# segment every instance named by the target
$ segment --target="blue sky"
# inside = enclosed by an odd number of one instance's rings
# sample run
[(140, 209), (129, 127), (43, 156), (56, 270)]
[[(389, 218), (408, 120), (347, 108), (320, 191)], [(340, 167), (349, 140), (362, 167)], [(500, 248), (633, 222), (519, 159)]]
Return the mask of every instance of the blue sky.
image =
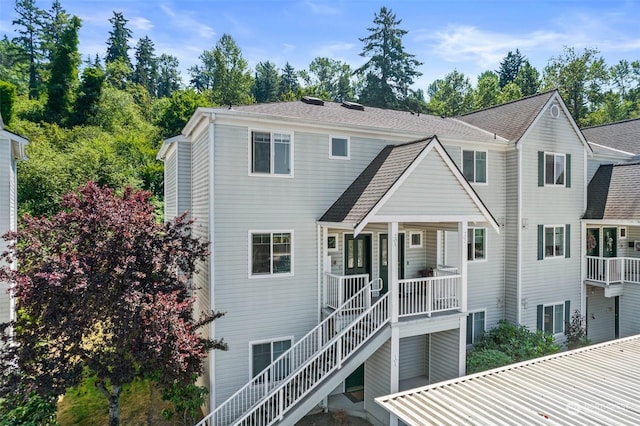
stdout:
[[(80, 50), (83, 55), (104, 55), (113, 9), (123, 13), (133, 34), (132, 46), (146, 34), (154, 41), (157, 53), (169, 53), (179, 58), (184, 81), (188, 81), (187, 68), (199, 62), (198, 57), (204, 50), (212, 50), (221, 35), (228, 33), (235, 39), (252, 69), (260, 61), (273, 61), (280, 69), (288, 60), (297, 70), (306, 68), (315, 57), (324, 56), (345, 61), (355, 68), (365, 61), (360, 55), (363, 44), (359, 39), (367, 36), (375, 14), (383, 6), (391, 9), (402, 22), (400, 27), (408, 31), (403, 40), (407, 52), (414, 54), (424, 64), (419, 68), (423, 75), (413, 87), (426, 90), (428, 84), (457, 68), (474, 82), (478, 74), (486, 70), (496, 70), (507, 52), (519, 49), (540, 72), (551, 57), (561, 54), (564, 46), (598, 49), (609, 66), (623, 59), (640, 60), (640, 1), (594, 0), (507, 0), (350, 0), (332, 1), (310, 0), (289, 1), (281, 0), (60, 0), (67, 13), (81, 17)], [(0, 33), (12, 38), (16, 35), (11, 23), (14, 18), (14, 0), (0, 0)], [(48, 9), (52, 1), (36, 0), (38, 7)]]

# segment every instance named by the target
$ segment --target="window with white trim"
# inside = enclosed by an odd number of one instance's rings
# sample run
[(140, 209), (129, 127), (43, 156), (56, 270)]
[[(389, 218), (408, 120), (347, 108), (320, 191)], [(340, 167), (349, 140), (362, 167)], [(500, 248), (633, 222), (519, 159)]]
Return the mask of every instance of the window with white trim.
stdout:
[(480, 183), (487, 183), (487, 152), (483, 151), (463, 150), (463, 173), (465, 177), (469, 182)]
[[(275, 340), (251, 344), (251, 366), (252, 378), (257, 376), (290, 348), (292, 344), (292, 339)], [(288, 357), (284, 357), (274, 368), (274, 376), (275, 380), (280, 380), (288, 375), (290, 368), (290, 363)], [(271, 373), (269, 373), (268, 378), (271, 379)]]
[(350, 159), (350, 145), (348, 137), (342, 137), (334, 136), (330, 138), (330, 158), (341, 159)]
[(564, 239), (565, 227), (564, 225), (562, 226), (544, 226), (544, 258), (559, 257), (564, 257), (564, 251), (565, 243)]
[(335, 234), (328, 234), (327, 237), (327, 247), (329, 252), (337, 251), (339, 250), (338, 243), (338, 234), (333, 233)]
[(275, 132), (255, 131), (251, 131), (251, 173), (256, 174), (279, 175), (292, 175), (292, 139), (291, 134)]
[(466, 345), (471, 345), (477, 342), (481, 338), (485, 331), (485, 318), (486, 314), (483, 309), (482, 311), (470, 312), (467, 317)]
[(468, 261), (482, 260), (486, 259), (486, 228), (477, 228), (469, 227), (467, 233), (468, 231), (467, 240), (467, 255)]
[(409, 248), (421, 248), (422, 246), (422, 232), (420, 231), (411, 231), (409, 234)]
[(565, 154), (545, 153), (545, 179), (544, 181), (545, 185), (560, 186), (565, 186)]
[(560, 304), (548, 305), (544, 305), (543, 310), (543, 332), (550, 334), (558, 334), (564, 332), (564, 320), (565, 316), (564, 311), (565, 303), (558, 303)]
[(288, 274), (292, 273), (292, 232), (250, 232), (251, 258), (251, 276), (259, 276), (281, 274)]

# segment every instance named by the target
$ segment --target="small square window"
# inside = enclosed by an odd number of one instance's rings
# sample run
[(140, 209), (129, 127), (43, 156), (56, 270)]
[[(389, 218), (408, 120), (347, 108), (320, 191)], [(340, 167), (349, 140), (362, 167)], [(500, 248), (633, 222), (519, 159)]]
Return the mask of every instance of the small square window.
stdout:
[(329, 234), (327, 238), (327, 243), (328, 251), (338, 251), (338, 235), (336, 234)]
[(421, 248), (422, 246), (422, 232), (418, 231), (413, 231), (415, 232), (410, 232), (409, 244), (409, 248)]
[(620, 227), (619, 230), (619, 238), (622, 239), (626, 239), (627, 237), (627, 228), (625, 227)]
[(330, 158), (349, 159), (349, 138), (345, 137), (331, 137), (330, 150)]

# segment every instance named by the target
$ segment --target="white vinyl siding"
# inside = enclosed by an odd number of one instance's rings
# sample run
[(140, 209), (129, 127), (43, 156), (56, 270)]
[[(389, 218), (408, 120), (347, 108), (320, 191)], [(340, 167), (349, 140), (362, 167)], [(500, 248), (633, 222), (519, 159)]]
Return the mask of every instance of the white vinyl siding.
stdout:
[(429, 382), (433, 383), (454, 378), (460, 375), (459, 369), (460, 329), (454, 329), (430, 334), (430, 349), (431, 353), (430, 360), (430, 367)]
[(365, 362), (365, 400), (364, 402), (370, 414), (377, 420), (377, 424), (388, 424), (389, 416), (388, 412), (380, 406), (376, 404), (374, 398), (391, 393), (390, 381), (391, 379), (390, 374), (391, 370), (390, 366), (391, 360), (391, 344), (389, 339)]
[(176, 186), (177, 178), (176, 180), (177, 170), (177, 150), (173, 149), (167, 154), (164, 163), (164, 211), (165, 221), (169, 221), (177, 215), (177, 190)]
[[(0, 139), (0, 236), (6, 232), (13, 229), (14, 218), (13, 211), (15, 208), (15, 195), (13, 171), (15, 169), (12, 163), (14, 163), (11, 152), (11, 141), (4, 139)], [(0, 323), (7, 322), (10, 320), (10, 298), (7, 290), (9, 285), (0, 282)], [(6, 242), (0, 238), (0, 254), (6, 249)]]
[(421, 335), (413, 336), (400, 339), (399, 344), (400, 344), (399, 377), (399, 381), (417, 377), (427, 376), (427, 368), (426, 361), (428, 356), (427, 351), (427, 341), (428, 335), (423, 334)]

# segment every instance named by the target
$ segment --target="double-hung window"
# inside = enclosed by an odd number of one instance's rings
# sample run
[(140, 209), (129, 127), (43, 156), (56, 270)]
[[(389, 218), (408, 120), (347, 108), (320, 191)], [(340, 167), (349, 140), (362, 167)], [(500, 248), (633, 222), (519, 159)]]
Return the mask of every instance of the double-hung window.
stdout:
[(565, 155), (563, 154), (545, 153), (545, 185), (552, 185), (565, 186)]
[(463, 150), (463, 173), (465, 177), (469, 182), (482, 183), (487, 183), (487, 152), (483, 151)]
[(251, 275), (254, 276), (284, 274), (292, 274), (292, 232), (250, 232), (251, 258)]
[(251, 132), (251, 174), (264, 174), (290, 176), (292, 173), (292, 141), (291, 134), (285, 133), (257, 131)]
[(542, 329), (545, 333), (552, 334), (564, 333), (565, 308), (565, 303), (560, 303), (558, 304), (548, 305), (544, 305), (542, 315), (543, 315), (542, 324)]
[(470, 312), (467, 317), (466, 344), (471, 345), (477, 342), (481, 338), (485, 331), (485, 311)]
[(486, 259), (486, 228), (468, 228), (467, 241), (467, 260), (472, 261), (478, 260), (482, 260)]
[(555, 257), (564, 257), (564, 248), (565, 244), (564, 237), (565, 226), (544, 226), (544, 258)]
[[(276, 340), (251, 344), (252, 377), (255, 377), (276, 360), (290, 348), (292, 343), (292, 339), (284, 339), (282, 340)], [(279, 380), (283, 378), (289, 373), (290, 365), (288, 357), (284, 357), (275, 365), (273, 371), (275, 380)], [(271, 379), (271, 371), (266, 378)]]

